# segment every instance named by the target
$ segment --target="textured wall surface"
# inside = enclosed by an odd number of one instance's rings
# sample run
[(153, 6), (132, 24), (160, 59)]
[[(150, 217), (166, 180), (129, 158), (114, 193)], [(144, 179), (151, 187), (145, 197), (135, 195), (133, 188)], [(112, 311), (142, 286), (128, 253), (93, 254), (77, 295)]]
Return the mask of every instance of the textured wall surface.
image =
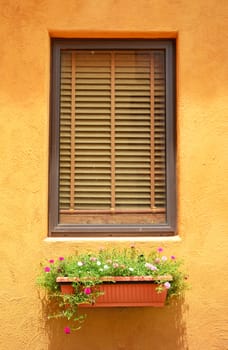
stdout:
[[(6, 350), (83, 350), (87, 349), (128, 350), (224, 350), (228, 348), (227, 309), (228, 286), (227, 273), (227, 172), (228, 65), (228, 4), (227, 0), (82, 0), (0, 0), (0, 28), (1, 38), (0, 71), (0, 118), (1, 134), (0, 143), (1, 157), (0, 180), (1, 277), (0, 292), (0, 348)], [(178, 185), (178, 233), (181, 240), (174, 242), (163, 242), (139, 241), (138, 246), (149, 248), (160, 244), (173, 253), (184, 258), (190, 276), (191, 290), (187, 292), (184, 301), (162, 309), (136, 309), (90, 310), (85, 326), (78, 332), (67, 337), (62, 331), (63, 324), (56, 320), (46, 324), (35, 283), (40, 261), (45, 258), (52, 258), (72, 252), (76, 249), (95, 249), (108, 242), (102, 241), (47, 242), (47, 218), (49, 91), (50, 68), (49, 64), (50, 36), (75, 37), (177, 37), (177, 163)], [(124, 242), (127, 247), (132, 241)]]

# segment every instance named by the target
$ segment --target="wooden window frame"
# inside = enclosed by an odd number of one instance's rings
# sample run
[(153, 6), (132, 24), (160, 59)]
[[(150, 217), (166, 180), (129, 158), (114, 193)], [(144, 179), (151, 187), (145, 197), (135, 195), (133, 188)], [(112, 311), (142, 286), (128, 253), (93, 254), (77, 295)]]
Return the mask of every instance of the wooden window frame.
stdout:
[[(52, 39), (51, 44), (51, 71), (50, 136), (49, 159), (49, 201), (48, 205), (49, 209), (49, 237), (76, 237), (129, 236), (133, 237), (142, 236), (168, 236), (176, 234), (176, 219), (177, 215), (176, 204), (176, 145), (175, 106), (176, 91), (175, 82), (175, 40), (135, 39)], [(120, 49), (161, 49), (165, 51), (166, 97), (166, 197), (166, 223), (162, 224), (152, 224), (148, 225), (136, 224), (132, 225), (124, 224), (119, 225), (115, 224), (90, 225), (84, 224), (77, 225), (73, 224), (59, 224), (58, 196), (59, 178), (59, 112), (60, 98), (59, 94), (60, 84), (60, 54), (61, 50), (86, 49), (104, 49), (108, 50)]]

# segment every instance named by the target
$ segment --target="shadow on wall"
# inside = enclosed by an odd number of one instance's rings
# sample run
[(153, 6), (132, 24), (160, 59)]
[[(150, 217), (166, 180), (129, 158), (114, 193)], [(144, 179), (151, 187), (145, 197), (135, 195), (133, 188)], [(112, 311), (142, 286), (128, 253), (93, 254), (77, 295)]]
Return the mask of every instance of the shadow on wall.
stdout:
[(67, 321), (60, 319), (54, 319), (47, 321), (45, 327), (48, 339), (48, 350), (83, 350), (87, 349), (100, 350), (149, 350), (153, 349), (160, 350), (188, 350), (186, 335), (186, 328), (184, 320), (187, 307), (183, 300), (178, 299), (178, 301), (173, 300), (171, 304), (163, 308), (114, 308), (88, 309), (87, 314), (87, 318), (79, 331), (74, 332), (68, 335), (64, 334), (64, 327), (67, 326)]

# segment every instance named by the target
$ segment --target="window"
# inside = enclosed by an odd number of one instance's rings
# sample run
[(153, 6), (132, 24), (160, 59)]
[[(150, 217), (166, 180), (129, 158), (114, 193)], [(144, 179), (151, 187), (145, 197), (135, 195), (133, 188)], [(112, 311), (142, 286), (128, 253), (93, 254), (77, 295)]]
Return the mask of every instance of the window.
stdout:
[(52, 72), (51, 95), (49, 200), (49, 234), (53, 236), (81, 236), (166, 235), (175, 233), (176, 208), (175, 197), (175, 127), (174, 123), (175, 77), (175, 42), (167, 40), (77, 39), (53, 39), (52, 44)]

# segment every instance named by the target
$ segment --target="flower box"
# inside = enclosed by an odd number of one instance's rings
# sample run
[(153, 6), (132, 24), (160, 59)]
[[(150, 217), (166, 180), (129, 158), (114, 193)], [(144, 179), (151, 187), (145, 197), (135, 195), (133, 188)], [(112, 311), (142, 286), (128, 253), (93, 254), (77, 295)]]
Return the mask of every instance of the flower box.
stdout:
[[(159, 276), (155, 278), (148, 276), (131, 276), (125, 277), (121, 276), (102, 278), (102, 284), (97, 285), (97, 289), (103, 294), (98, 296), (94, 304), (81, 304), (80, 307), (144, 307), (148, 306), (159, 307), (164, 306), (166, 300), (167, 292), (167, 288), (157, 288), (160, 286), (155, 282), (160, 281), (166, 282), (172, 280), (172, 276), (168, 275), (164, 276)], [(55, 280), (60, 284), (62, 294), (73, 294), (74, 290), (72, 282), (78, 282), (78, 278), (59, 277)]]

